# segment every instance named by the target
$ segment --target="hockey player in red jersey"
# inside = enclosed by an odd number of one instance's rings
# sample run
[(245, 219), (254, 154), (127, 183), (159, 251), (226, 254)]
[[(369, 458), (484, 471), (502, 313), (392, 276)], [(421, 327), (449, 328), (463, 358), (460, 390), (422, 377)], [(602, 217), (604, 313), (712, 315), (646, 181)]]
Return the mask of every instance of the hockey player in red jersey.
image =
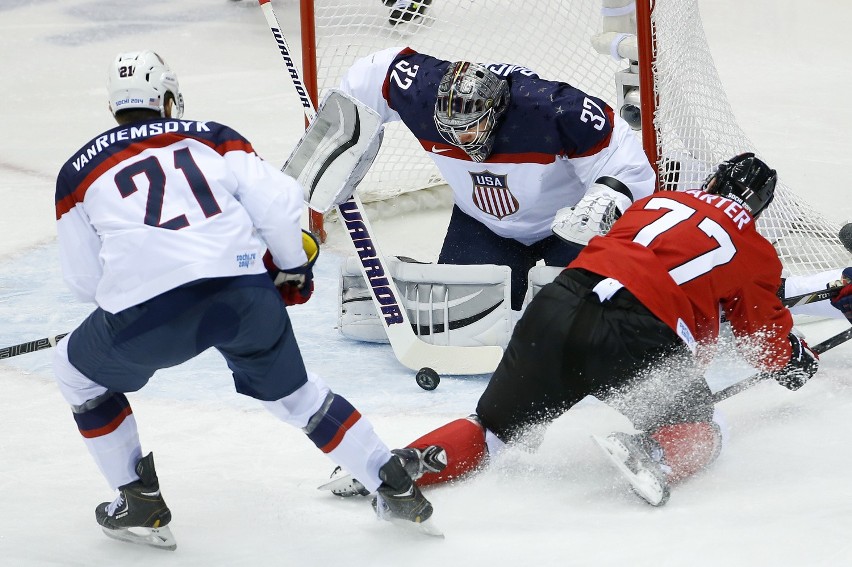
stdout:
[(399, 461), (376, 435), (370, 423), (344, 397), (331, 391), (322, 379), (305, 368), (285, 306), (306, 301), (312, 293), (312, 268), (319, 252), (317, 240), (299, 228), (303, 210), (303, 189), (294, 180), (260, 158), (246, 139), (223, 124), (182, 119), (183, 101), (176, 76), (156, 52), (119, 53), (108, 69), (109, 106), (118, 126), (89, 141), (61, 168), (56, 185), (56, 212), (60, 257), (64, 279), (79, 300), (97, 304), (95, 311), (55, 347), (54, 374), (86, 445), (116, 498), (95, 507), (95, 518), (109, 537), (173, 550), (176, 544), (168, 526), (172, 516), (161, 492), (151, 452), (144, 458), (128, 393), (141, 389), (158, 370), (182, 363), (213, 347), (225, 358), (238, 392), (257, 400), (278, 419), (303, 430), (309, 439), (334, 462), (359, 470), (377, 497), (373, 504), (381, 518), (427, 522), (433, 511)]
[[(730, 323), (740, 349), (752, 364), (771, 373), (778, 382), (795, 391), (817, 371), (817, 357), (793, 331), (792, 317), (776, 295), (781, 282), (781, 264), (773, 247), (755, 230), (755, 219), (773, 198), (777, 173), (751, 154), (743, 154), (721, 164), (700, 190), (658, 193), (635, 202), (604, 236), (596, 236), (565, 271), (536, 295), (514, 330), (512, 338), (473, 415), (438, 428), (409, 445), (409, 460), (424, 464), (420, 486), (446, 481), (472, 471), (507, 443), (525, 443), (525, 434), (554, 420), (589, 394), (603, 400), (630, 419), (639, 434), (614, 433), (599, 442), (642, 497), (655, 506), (667, 502), (670, 485), (685, 479), (716, 459), (723, 440), (715, 422), (711, 392), (702, 374), (713, 353), (723, 313)], [(446, 467), (429, 467), (436, 446), (445, 449)]]

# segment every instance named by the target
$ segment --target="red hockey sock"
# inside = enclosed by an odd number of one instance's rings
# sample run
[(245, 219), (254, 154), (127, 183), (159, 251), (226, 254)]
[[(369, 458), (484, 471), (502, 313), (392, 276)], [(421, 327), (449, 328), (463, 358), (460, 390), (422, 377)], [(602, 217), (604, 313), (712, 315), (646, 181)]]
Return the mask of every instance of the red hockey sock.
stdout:
[(663, 453), (663, 463), (671, 467), (671, 472), (667, 474), (669, 482), (676, 483), (694, 474), (714, 461), (717, 457), (721, 449), (722, 439), (720, 430), (717, 424), (713, 422), (692, 422), (663, 426), (650, 435), (661, 446)]
[(438, 445), (446, 451), (447, 457), (447, 465), (440, 473), (426, 473), (416, 482), (420, 487), (444, 482), (461, 477), (477, 468), (482, 462), (487, 454), (487, 448), (485, 444), (485, 429), (473, 418), (458, 419), (440, 427), (412, 442), (408, 447), (422, 449), (432, 445)]

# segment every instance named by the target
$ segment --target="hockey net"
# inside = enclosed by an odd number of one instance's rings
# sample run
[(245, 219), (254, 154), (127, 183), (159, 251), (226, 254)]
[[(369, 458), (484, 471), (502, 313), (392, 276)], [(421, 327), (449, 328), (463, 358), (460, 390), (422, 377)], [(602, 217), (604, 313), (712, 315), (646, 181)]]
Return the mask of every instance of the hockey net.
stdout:
[[(303, 49), (315, 63), (319, 96), (337, 85), (346, 69), (358, 58), (387, 47), (404, 46), (448, 60), (468, 59), (485, 63), (502, 62), (528, 66), (544, 78), (565, 81), (604, 99), (618, 111), (625, 90), (616, 77), (631, 67), (630, 60), (600, 53), (593, 47), (591, 37), (599, 36), (610, 21), (601, 14), (622, 15), (634, 9), (631, 0), (434, 0), (421, 17), (393, 25), (389, 20), (391, 9), (381, 0), (301, 0)], [(644, 139), (648, 156), (659, 156), (660, 189), (696, 187), (718, 162), (747, 150), (761, 155), (736, 122), (710, 54), (696, 0), (641, 0), (639, 26), (643, 27), (642, 14), (649, 14), (647, 56), (638, 56), (643, 67), (649, 59), (654, 95), (642, 90), (643, 110)], [(830, 220), (807, 203), (807, 198), (781, 183), (774, 202), (758, 221), (759, 230), (775, 245), (790, 276), (848, 265), (849, 255), (837, 238), (841, 222)], [(358, 189), (364, 203), (381, 203), (397, 212), (451, 202), (451, 196), (444, 186), (439, 172), (411, 133), (399, 123), (387, 124), (384, 142), (377, 160)], [(310, 41), (315, 36), (315, 51)]]

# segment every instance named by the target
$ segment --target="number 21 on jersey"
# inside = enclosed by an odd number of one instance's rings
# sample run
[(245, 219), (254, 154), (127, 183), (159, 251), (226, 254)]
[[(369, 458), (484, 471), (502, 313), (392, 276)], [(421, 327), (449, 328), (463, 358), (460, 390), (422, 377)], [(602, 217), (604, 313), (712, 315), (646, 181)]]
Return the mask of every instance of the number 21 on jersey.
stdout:
[[(167, 196), (168, 176), (158, 156), (150, 156), (125, 167), (116, 173), (114, 178), (117, 188), (124, 199), (137, 192), (139, 188), (134, 178), (139, 175), (144, 175), (148, 182), (148, 193), (144, 218), (144, 223), (154, 227), (172, 230), (178, 230), (189, 226), (189, 221), (184, 213), (166, 221), (161, 220), (164, 200)], [(173, 168), (183, 174), (196, 201), (207, 218), (222, 212), (205, 177), (193, 158), (188, 148), (182, 148), (173, 152)]]

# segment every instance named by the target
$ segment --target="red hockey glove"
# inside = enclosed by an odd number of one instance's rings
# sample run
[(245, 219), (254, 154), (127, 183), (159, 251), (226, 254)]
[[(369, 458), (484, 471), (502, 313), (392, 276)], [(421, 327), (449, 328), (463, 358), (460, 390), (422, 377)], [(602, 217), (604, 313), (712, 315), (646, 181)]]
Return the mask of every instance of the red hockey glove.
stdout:
[(319, 255), (319, 242), (315, 236), (309, 232), (302, 230), (302, 244), (308, 258), (307, 262), (300, 267), (283, 270), (273, 264), (271, 253), (267, 251), (263, 259), (266, 268), (285, 304), (289, 306), (306, 303), (310, 298), (314, 289), (312, 269)]
[(848, 267), (843, 270), (842, 282), (845, 286), (841, 289), (836, 297), (831, 300), (832, 306), (841, 311), (848, 320), (852, 323), (852, 267)]
[(778, 383), (791, 390), (797, 390), (803, 386), (817, 371), (819, 366), (818, 359), (818, 355), (812, 351), (805, 341), (793, 333), (789, 333), (788, 337), (791, 343), (792, 351), (791, 358), (785, 367), (774, 373), (774, 378)]

